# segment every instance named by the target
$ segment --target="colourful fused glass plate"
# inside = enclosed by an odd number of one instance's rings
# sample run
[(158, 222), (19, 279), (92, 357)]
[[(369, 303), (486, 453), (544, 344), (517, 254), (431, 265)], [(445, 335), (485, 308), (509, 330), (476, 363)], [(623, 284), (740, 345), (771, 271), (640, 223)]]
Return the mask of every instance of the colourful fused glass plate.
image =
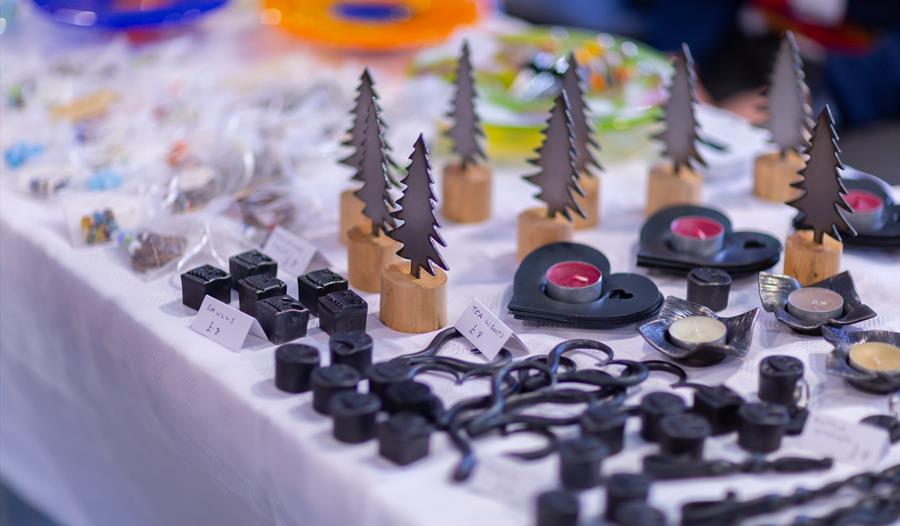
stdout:
[[(548, 110), (560, 89), (566, 54), (573, 50), (583, 70), (587, 101), (593, 114), (595, 127), (605, 151), (604, 157), (627, 155), (646, 146), (646, 129), (660, 113), (658, 105), (665, 99), (664, 79), (669, 76), (670, 64), (664, 55), (642, 44), (620, 37), (564, 28), (534, 27), (521, 31), (491, 35), (487, 43), (479, 37), (472, 44), (473, 49), (485, 48), (493, 50), (488, 60), (478, 60), (477, 82), (480, 96), (479, 108), (487, 137), (488, 150), (492, 157), (522, 157), (539, 145)], [(447, 45), (446, 49), (425, 51), (415, 58), (412, 68), (413, 75), (435, 74), (451, 82), (458, 49)]]

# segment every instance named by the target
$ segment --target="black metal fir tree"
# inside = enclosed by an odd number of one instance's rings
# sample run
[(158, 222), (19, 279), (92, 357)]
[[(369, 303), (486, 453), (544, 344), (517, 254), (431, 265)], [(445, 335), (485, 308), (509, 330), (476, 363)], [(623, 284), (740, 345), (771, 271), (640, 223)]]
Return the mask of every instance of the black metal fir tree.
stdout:
[[(374, 87), (374, 82), (368, 69), (366, 67), (361, 75), (354, 106), (351, 112), (353, 116), (353, 122), (346, 132), (348, 139), (342, 142), (343, 146), (349, 147), (353, 150), (350, 155), (340, 160), (339, 163), (357, 169), (363, 159), (363, 146), (366, 139), (366, 121), (371, 107), (373, 106), (381, 129), (385, 130), (386, 126), (381, 115), (381, 109), (378, 103), (378, 95)], [(385, 142), (385, 155), (389, 168), (396, 168), (397, 164), (390, 156), (390, 148)], [(395, 186), (398, 184), (396, 179), (389, 171), (388, 176), (390, 183)], [(358, 170), (353, 176), (353, 180), (361, 181), (361, 175)]]
[(435, 245), (447, 246), (437, 230), (440, 226), (434, 215), (434, 208), (437, 200), (433, 190), (433, 183), (428, 152), (421, 133), (414, 145), (406, 175), (402, 182), (405, 186), (402, 197), (398, 201), (400, 209), (392, 213), (393, 218), (404, 222), (388, 233), (391, 238), (401, 243), (402, 247), (396, 254), (410, 261), (410, 274), (417, 280), (420, 276), (420, 270), (423, 269), (434, 277), (435, 273), (432, 263), (445, 270), (450, 270)]
[(366, 132), (365, 140), (361, 146), (362, 158), (355, 178), (363, 183), (362, 187), (355, 191), (354, 195), (364, 203), (363, 214), (372, 221), (372, 236), (379, 236), (381, 232), (388, 232), (395, 224), (390, 212), (396, 206), (389, 193), (389, 172), (387, 166), (386, 148), (383, 139), (375, 106), (369, 105), (368, 115), (363, 128)]
[(578, 184), (578, 175), (575, 164), (576, 154), (573, 138), (572, 120), (566, 93), (562, 91), (556, 98), (544, 131), (544, 143), (536, 150), (539, 158), (528, 160), (530, 164), (540, 167), (540, 171), (535, 174), (524, 176), (525, 180), (539, 187), (540, 191), (535, 197), (547, 203), (549, 217), (554, 218), (558, 212), (568, 220), (572, 220), (570, 210), (585, 218), (573, 195), (573, 191), (583, 197), (583, 193)]
[(830, 109), (827, 105), (818, 116), (807, 151), (808, 159), (804, 168), (799, 173), (804, 178), (790, 185), (803, 191), (801, 196), (787, 203), (799, 211), (795, 223), (799, 229), (812, 229), (814, 242), (821, 244), (825, 233), (829, 233), (840, 242), (842, 233), (855, 236), (856, 232), (846, 219), (844, 213), (852, 213), (851, 209), (845, 200), (846, 190), (839, 172), (843, 167), (839, 157), (840, 150)]
[(592, 168), (602, 169), (593, 152), (600, 149), (599, 145), (594, 137), (594, 130), (590, 120), (588, 108), (584, 98), (584, 89), (580, 75), (580, 67), (574, 54), (570, 52), (567, 58), (567, 68), (563, 76), (562, 83), (563, 90), (566, 94), (570, 107), (574, 140), (574, 145), (576, 153), (575, 165), (579, 174), (592, 175)]
[(812, 125), (811, 110), (807, 102), (809, 91), (804, 79), (803, 67), (796, 41), (792, 33), (788, 31), (783, 38), (773, 66), (768, 87), (766, 91), (766, 106), (769, 115), (765, 126), (771, 132), (771, 139), (778, 147), (783, 158), (791, 150), (799, 154), (807, 145), (806, 138)]
[(705, 167), (705, 162), (696, 148), (698, 137), (698, 123), (695, 116), (694, 107), (697, 101), (695, 84), (696, 78), (692, 57), (688, 45), (683, 43), (681, 49), (674, 59), (674, 71), (669, 90), (668, 99), (664, 105), (664, 129), (654, 137), (662, 141), (665, 155), (672, 161), (675, 174), (682, 167), (690, 168), (693, 161)]
[(475, 100), (477, 96), (468, 42), (464, 42), (457, 68), (455, 82), (455, 92), (452, 102), (452, 108), (447, 116), (452, 119), (453, 123), (447, 134), (451, 140), (454, 153), (458, 156), (463, 169), (469, 164), (476, 164), (487, 159), (481, 143), (484, 135), (475, 106)]

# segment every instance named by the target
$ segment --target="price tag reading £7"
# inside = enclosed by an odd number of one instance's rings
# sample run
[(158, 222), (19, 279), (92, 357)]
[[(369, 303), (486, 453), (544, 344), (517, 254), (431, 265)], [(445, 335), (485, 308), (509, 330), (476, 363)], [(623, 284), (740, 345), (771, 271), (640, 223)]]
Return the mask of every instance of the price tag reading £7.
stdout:
[(280, 226), (276, 226), (262, 248), (262, 252), (273, 258), (279, 264), (279, 269), (292, 279), (296, 279), (297, 275), (303, 274), (317, 252), (315, 246), (293, 234)]
[(492, 312), (477, 299), (473, 298), (472, 302), (465, 309), (455, 323), (454, 327), (473, 345), (490, 360), (494, 358), (504, 346), (510, 349), (519, 348), (527, 353), (528, 349), (518, 336)]
[(266, 340), (264, 332), (256, 319), (208, 295), (205, 296), (198, 313), (191, 325), (193, 330), (234, 351), (240, 351), (251, 334)]

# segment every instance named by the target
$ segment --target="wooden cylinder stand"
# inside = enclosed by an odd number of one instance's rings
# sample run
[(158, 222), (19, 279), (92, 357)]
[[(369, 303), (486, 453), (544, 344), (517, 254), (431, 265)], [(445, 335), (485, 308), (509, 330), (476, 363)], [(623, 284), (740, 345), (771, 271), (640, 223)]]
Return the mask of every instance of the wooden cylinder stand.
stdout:
[(388, 327), (401, 332), (412, 333), (430, 332), (444, 327), (447, 323), (447, 296), (446, 292), (447, 274), (435, 266), (436, 276), (432, 276), (423, 270), (420, 271), (420, 278), (416, 279), (410, 273), (410, 263), (404, 260), (389, 264), (381, 270), (380, 320)]
[(470, 164), (464, 168), (458, 163), (452, 163), (445, 165), (443, 173), (442, 215), (449, 220), (458, 223), (477, 223), (489, 219), (491, 214), (492, 186), (492, 174), (490, 166)]
[(754, 165), (754, 186), (753, 191), (755, 196), (761, 199), (773, 202), (783, 203), (793, 200), (801, 195), (801, 190), (791, 187), (790, 184), (800, 179), (798, 172), (804, 168), (805, 164), (802, 156), (793, 150), (789, 150), (784, 158), (779, 152), (766, 153), (756, 158)]
[(349, 188), (340, 193), (339, 214), (339, 237), (341, 244), (347, 245), (349, 240), (348, 233), (353, 227), (358, 226), (365, 228), (370, 225), (370, 221), (363, 215), (364, 203), (354, 195), (356, 188)]
[(600, 190), (601, 182), (599, 176), (582, 174), (579, 180), (579, 185), (584, 192), (584, 196), (575, 195), (575, 200), (585, 215), (584, 219), (576, 214), (573, 218), (573, 226), (575, 230), (581, 230), (594, 227), (599, 224), (600, 214)]
[(365, 227), (355, 226), (348, 232), (348, 280), (351, 287), (365, 292), (376, 293), (380, 291), (381, 283), (381, 271), (386, 265), (400, 260), (396, 253), (400, 248), (400, 244), (383, 233), (377, 237), (371, 234), (371, 224)]
[(784, 273), (797, 279), (802, 286), (807, 286), (838, 274), (840, 269), (840, 261), (842, 250), (842, 243), (827, 234), (823, 236), (823, 244), (813, 242), (813, 232), (809, 230), (800, 230), (789, 235), (786, 240), (784, 255)]
[(662, 209), (678, 205), (697, 205), (701, 204), (702, 176), (690, 168), (685, 166), (675, 172), (671, 164), (658, 164), (651, 168), (648, 180), (647, 195), (645, 210), (645, 215), (649, 216)]
[(545, 245), (557, 242), (572, 241), (574, 229), (571, 222), (561, 215), (552, 218), (548, 217), (546, 207), (536, 207), (525, 210), (519, 214), (517, 222), (517, 260), (521, 261), (534, 250)]

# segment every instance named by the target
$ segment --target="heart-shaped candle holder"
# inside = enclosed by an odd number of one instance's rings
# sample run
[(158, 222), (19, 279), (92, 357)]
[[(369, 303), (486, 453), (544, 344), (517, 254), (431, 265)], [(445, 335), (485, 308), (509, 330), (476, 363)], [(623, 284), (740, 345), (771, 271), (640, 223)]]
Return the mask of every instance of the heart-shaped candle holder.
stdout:
[(900, 347), (900, 333), (896, 332), (876, 330), (870, 331), (849, 331), (845, 329), (827, 326), (822, 328), (822, 333), (825, 339), (834, 346), (827, 360), (826, 370), (830, 374), (844, 378), (850, 385), (864, 392), (876, 394), (889, 394), (900, 390), (900, 371), (895, 370), (891, 372), (874, 372), (853, 364), (851, 357), (851, 351), (855, 345), (874, 342), (883, 343), (896, 347)]
[[(711, 309), (669, 295), (665, 301), (656, 319), (640, 326), (639, 331), (645, 340), (654, 348), (668, 357), (689, 366), (702, 367), (713, 365), (729, 357), (742, 358), (748, 354), (752, 341), (752, 331), (758, 315), (758, 307), (737, 316), (729, 317), (718, 317)], [(706, 343), (687, 348), (676, 344), (669, 332), (669, 328), (678, 320), (690, 317), (705, 317), (714, 319), (724, 324), (726, 331), (723, 343)]]
[(730, 220), (722, 213), (714, 209), (695, 206), (676, 206), (661, 210), (649, 218), (641, 229), (640, 244), (637, 259), (638, 266), (655, 268), (684, 274), (697, 267), (706, 267), (722, 269), (733, 276), (750, 274), (770, 268), (778, 262), (782, 248), (781, 243), (771, 235), (755, 232), (734, 232)]
[[(658, 312), (663, 300), (662, 296), (654, 283), (644, 276), (630, 273), (611, 274), (609, 261), (602, 253), (591, 247), (576, 243), (564, 242), (546, 245), (534, 251), (523, 260), (515, 274), (513, 294), (507, 309), (518, 319), (532, 320), (588, 329), (605, 329), (623, 326), (649, 318)], [(600, 287), (595, 299), (587, 301), (574, 294), (571, 302), (561, 299), (577, 281), (561, 282), (562, 286), (548, 282), (550, 278), (556, 278), (555, 273), (547, 273), (551, 269), (561, 263), (587, 264), (599, 272)], [(583, 276), (575, 275), (574, 278), (591, 279), (585, 286), (595, 286), (596, 272)], [(547, 290), (555, 285), (555, 290)]]
[(827, 289), (835, 292), (843, 298), (843, 311), (841, 315), (825, 321), (807, 321), (799, 318), (787, 310), (788, 297), (791, 292), (802, 288), (800, 284), (795, 278), (784, 275), (764, 273), (759, 274), (758, 281), (760, 300), (765, 311), (774, 313), (776, 319), (797, 332), (810, 335), (819, 335), (824, 325), (842, 326), (857, 323), (875, 317), (876, 313), (861, 301), (849, 272), (846, 271), (809, 286)]

